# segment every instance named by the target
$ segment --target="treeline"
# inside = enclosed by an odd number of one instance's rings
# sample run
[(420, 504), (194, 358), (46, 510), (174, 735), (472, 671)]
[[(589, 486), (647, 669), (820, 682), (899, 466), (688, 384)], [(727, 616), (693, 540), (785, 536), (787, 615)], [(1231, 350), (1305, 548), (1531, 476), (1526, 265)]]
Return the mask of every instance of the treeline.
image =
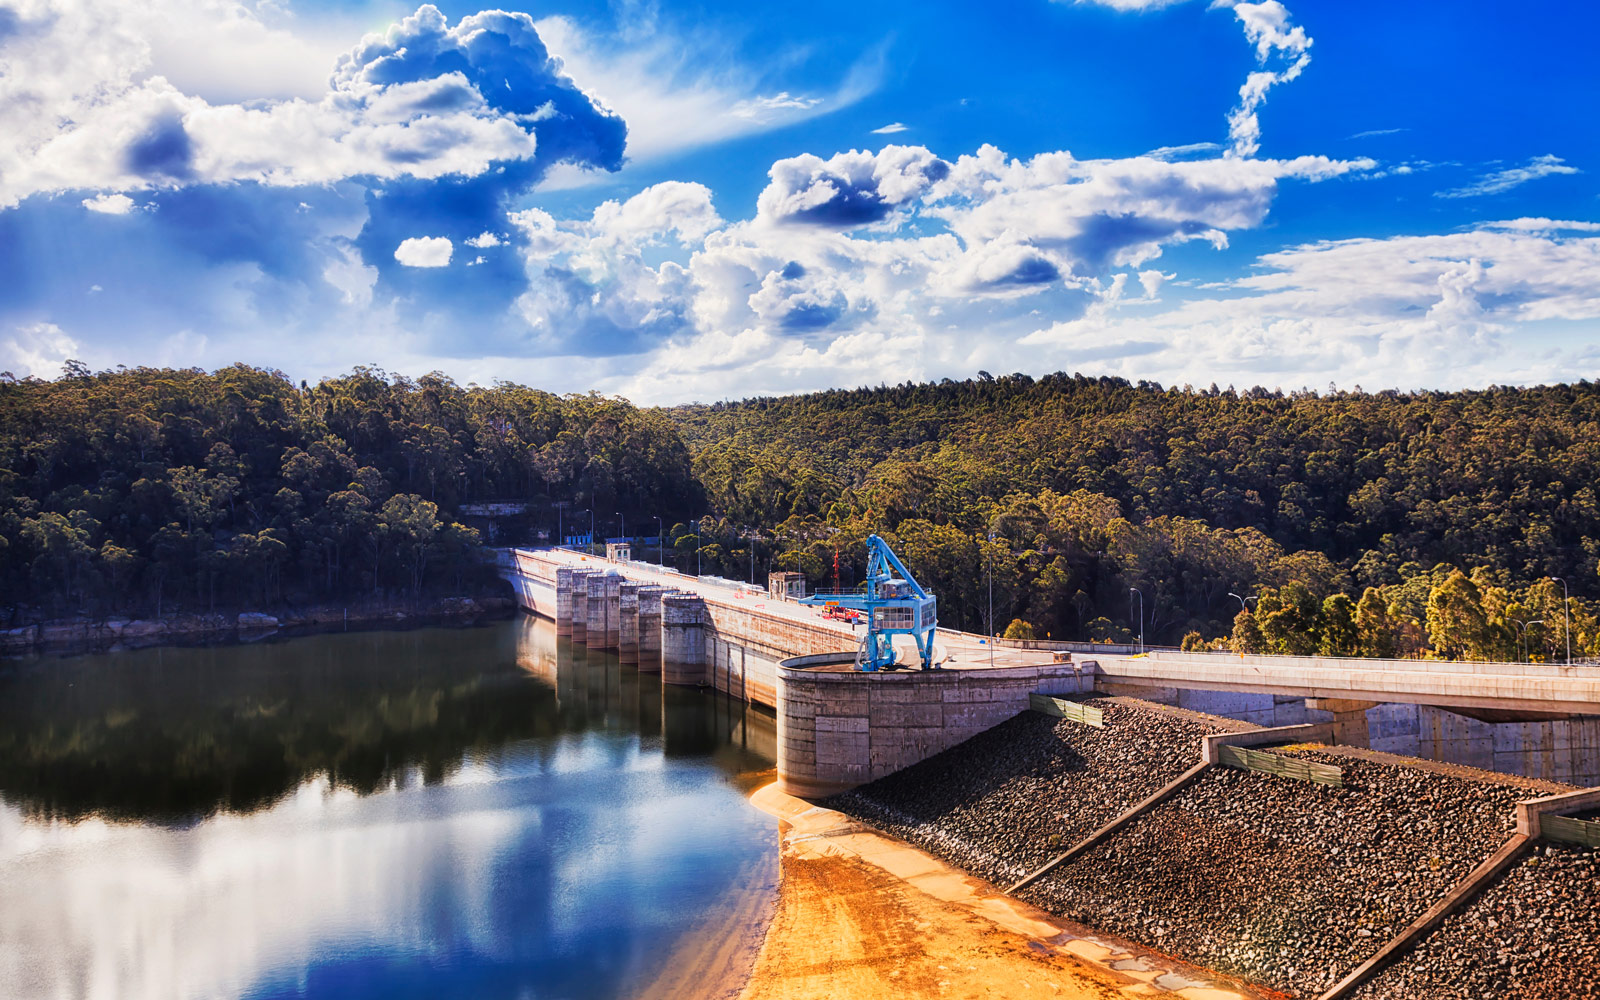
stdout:
[[(1242, 644), (1277, 651), (1354, 650), (1344, 618), (1382, 604), (1388, 637), (1374, 648), (1449, 656), (1565, 655), (1560, 577), (1570, 587), (1574, 655), (1600, 654), (1593, 610), (1600, 545), (1600, 386), (1591, 383), (1448, 393), (1280, 392), (1182, 388), (1058, 374), (1036, 380), (1024, 375), (819, 393), (672, 410), (695, 454), (695, 471), (722, 520), (711, 527), (722, 549), (738, 549), (741, 527), (768, 524), (777, 562), (802, 568), (815, 583), (831, 579), (837, 549), (846, 585), (860, 569), (860, 539), (876, 530), (941, 594), (941, 621), (964, 628), (988, 628), (988, 584), (994, 578), (994, 628), (1069, 638), (1136, 638), (1141, 624), (1150, 643), (1235, 642), (1235, 617), (1249, 603)], [(1430, 612), (1436, 590), (1447, 605), (1474, 611)], [(725, 571), (741, 576), (735, 550)]]
[(59, 380), (0, 378), (0, 605), (13, 622), (66, 614), (154, 614), (372, 595), (466, 593), (496, 585), (477, 532), (459, 522), (459, 505), (474, 501), (563, 499), (608, 512), (638, 506), (686, 513), (696, 495), (687, 448), (665, 416), (597, 395), (561, 397), (512, 384), (462, 387), (435, 373), (414, 380), (363, 367), (345, 377), (297, 386), (280, 373), (236, 365), (216, 372), (141, 368), (93, 373), (73, 362)]
[(530, 502), (537, 525), (553, 534), (562, 507), (566, 528), (653, 536), (658, 518), (677, 568), (761, 581), (770, 569), (801, 569), (815, 586), (859, 580), (867, 534), (883, 534), (939, 598), (943, 625), (1059, 638), (1128, 639), (1264, 650), (1499, 658), (1600, 654), (1596, 569), (1600, 554), (1600, 385), (1577, 384), (1448, 393), (1282, 392), (1171, 388), (1110, 378), (1005, 376), (651, 410), (594, 394), (559, 396), (512, 384), (460, 386), (435, 373), (414, 380), (366, 368), (311, 386), (241, 365), (219, 371), (136, 369), (94, 373), (72, 363), (56, 381), (0, 379), (0, 605), (13, 621), (55, 614), (147, 613), (373, 594), (412, 595), (493, 585), (478, 534), (462, 523), (461, 504), (502, 500)]

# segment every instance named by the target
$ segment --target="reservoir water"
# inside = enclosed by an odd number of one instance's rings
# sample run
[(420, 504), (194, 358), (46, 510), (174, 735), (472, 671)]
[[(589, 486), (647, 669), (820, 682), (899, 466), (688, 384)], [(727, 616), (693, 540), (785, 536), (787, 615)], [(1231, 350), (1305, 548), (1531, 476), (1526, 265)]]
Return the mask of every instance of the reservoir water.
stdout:
[(775, 741), (772, 715), (717, 695), (668, 687), (605, 654), (573, 647), (544, 620), (522, 618), (475, 628), (332, 634), (237, 646), (153, 649), (0, 663), (0, 997), (142, 1000), (193, 998), (588, 998), (715, 995), (742, 972), (765, 919), (777, 875), (776, 827), (744, 798), (769, 776)]

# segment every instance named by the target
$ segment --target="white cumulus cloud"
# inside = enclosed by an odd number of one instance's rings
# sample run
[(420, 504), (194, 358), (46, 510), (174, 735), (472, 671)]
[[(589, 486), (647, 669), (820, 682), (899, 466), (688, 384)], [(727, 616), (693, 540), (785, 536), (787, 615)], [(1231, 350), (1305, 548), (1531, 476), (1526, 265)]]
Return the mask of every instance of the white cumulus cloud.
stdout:
[(394, 259), (407, 267), (428, 268), (446, 267), (450, 262), (453, 251), (452, 241), (445, 237), (413, 237), (405, 240), (394, 250)]
[(1049, 325), (1021, 341), (1054, 363), (1068, 366), (1106, 345), (1139, 345), (1099, 367), (1117, 373), (1182, 382), (1206, 379), (1292, 388), (1334, 382), (1384, 388), (1556, 380), (1593, 365), (1595, 350), (1583, 356), (1554, 349), (1514, 348), (1518, 331), (1535, 324), (1600, 321), (1600, 290), (1590, 276), (1600, 272), (1600, 237), (1551, 235), (1516, 219), (1463, 233), (1324, 241), (1290, 248), (1258, 258), (1259, 273), (1223, 284), (1216, 295), (1191, 298), (1155, 315), (1145, 311), (1130, 319), (1112, 310)]
[(82, 200), (83, 206), (91, 211), (104, 214), (117, 215), (126, 215), (134, 208), (134, 202), (127, 196), (119, 193), (102, 195)]
[(6, 338), (0, 341), (0, 368), (20, 377), (52, 378), (59, 374), (65, 361), (80, 354), (80, 344), (54, 323), (38, 322), (14, 328)]
[[(215, 102), (156, 71), (173, 62), (163, 27), (178, 20), (190, 25), (185, 37), (212, 34), (214, 46), (242, 33), (262, 43), (246, 52), (284, 53), (291, 47), (284, 32), (261, 23), (263, 8), (201, 0), (154, 0), (146, 6), (96, 3), (89, 0), (29, 0), (17, 15), (17, 26), (0, 43), (0, 171), (0, 207), (37, 193), (79, 189), (131, 191), (196, 183), (256, 182), (269, 185), (322, 185), (353, 177), (425, 179), (483, 174), (493, 163), (534, 158), (537, 129), (566, 124), (556, 121), (535, 125), (487, 98), (459, 66), (501, 85), (518, 58), (549, 74), (550, 63), (528, 16), (491, 12), (470, 16), (451, 27), (437, 9), (427, 4), (382, 35), (370, 35), (340, 58), (319, 97), (273, 97), (274, 84), (263, 79), (257, 101)], [(401, 69), (393, 48), (437, 54), (437, 64)], [(195, 71), (191, 84), (212, 94), (215, 71)], [(496, 36), (506, 39), (504, 46), (483, 41)], [(405, 72), (434, 74), (405, 80)]]

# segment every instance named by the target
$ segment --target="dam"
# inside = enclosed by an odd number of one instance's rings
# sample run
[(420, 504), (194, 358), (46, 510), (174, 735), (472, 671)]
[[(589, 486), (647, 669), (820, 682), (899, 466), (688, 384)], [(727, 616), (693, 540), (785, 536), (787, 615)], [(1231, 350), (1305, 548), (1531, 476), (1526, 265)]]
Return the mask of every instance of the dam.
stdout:
[(1029, 707), (1029, 695), (1126, 694), (1265, 727), (1328, 724), (1341, 744), (1580, 786), (1600, 786), (1600, 666), (1590, 664), (1496, 663), (1190, 653), (1069, 642), (1011, 641), (940, 629), (937, 639), (938, 670), (864, 673), (847, 668), (861, 637), (860, 629), (753, 585), (699, 578), (645, 563), (588, 556), (566, 549), (503, 549), (500, 563), (523, 609), (555, 621), (557, 632), (594, 649), (608, 649), (647, 672), (659, 669), (667, 685), (704, 686), (773, 710), (778, 715), (780, 780), (786, 790), (808, 796), (831, 794), (890, 774), (997, 725)]
[(587, 647), (612, 650), (661, 678), (661, 691), (704, 686), (775, 713), (777, 784), (766, 789), (834, 830), (884, 831), (985, 882), (989, 892), (1286, 995), (1332, 1000), (1415, 1000), (1468, 980), (1484, 994), (1546, 999), (1593, 994), (1600, 925), (1600, 719), (1600, 668), (1590, 665), (1244, 656), (1069, 643), (1001, 640), (940, 630), (931, 669), (858, 670), (859, 629), (800, 604), (780, 585), (770, 590), (563, 550), (510, 550), (500, 562), (522, 605)]

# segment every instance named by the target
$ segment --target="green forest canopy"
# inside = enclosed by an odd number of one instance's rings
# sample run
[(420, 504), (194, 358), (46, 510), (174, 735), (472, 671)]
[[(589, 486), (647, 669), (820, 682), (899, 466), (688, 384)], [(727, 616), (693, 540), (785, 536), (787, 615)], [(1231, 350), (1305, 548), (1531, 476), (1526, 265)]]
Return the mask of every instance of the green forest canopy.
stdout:
[(1600, 548), (1600, 387), (1590, 383), (1459, 392), (1239, 392), (1067, 375), (988, 377), (651, 410), (595, 394), (558, 396), (511, 384), (463, 387), (436, 373), (413, 380), (368, 369), (298, 388), (280, 373), (237, 366), (219, 371), (132, 369), (96, 373), (73, 364), (59, 380), (0, 380), (0, 596), (16, 620), (61, 613), (106, 613), (458, 588), (481, 567), (477, 534), (457, 521), (462, 502), (529, 500), (553, 530), (556, 501), (651, 535), (660, 516), (680, 565), (735, 577), (798, 565), (815, 583), (855, 581), (868, 533), (882, 533), (940, 599), (943, 624), (983, 631), (993, 576), (995, 629), (1015, 621), (1054, 638), (1127, 638), (1137, 633), (1139, 588), (1147, 641), (1282, 651), (1510, 658), (1566, 652), (1561, 579), (1571, 588), (1574, 655), (1600, 653), (1593, 605)]

